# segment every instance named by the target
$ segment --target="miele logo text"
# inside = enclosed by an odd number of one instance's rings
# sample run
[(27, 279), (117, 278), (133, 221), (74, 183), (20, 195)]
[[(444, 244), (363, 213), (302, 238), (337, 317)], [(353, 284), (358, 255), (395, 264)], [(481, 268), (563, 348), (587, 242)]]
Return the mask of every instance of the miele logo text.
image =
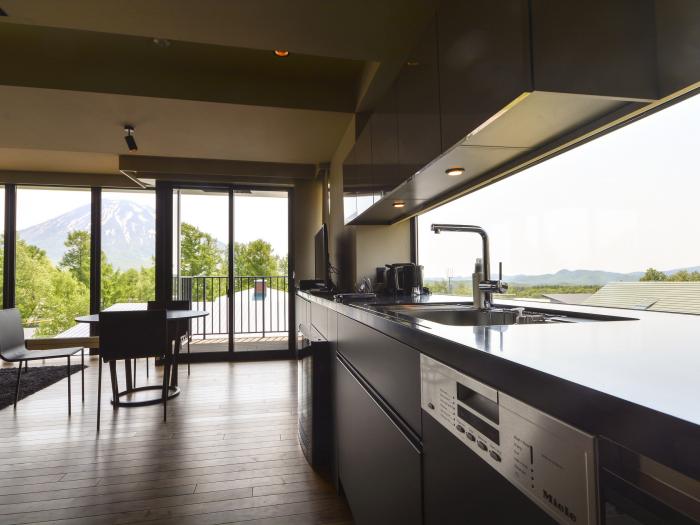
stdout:
[(577, 521), (576, 515), (565, 505), (561, 503), (550, 493), (545, 489), (543, 489), (543, 498), (550, 504), (559, 510), (563, 514), (573, 522)]

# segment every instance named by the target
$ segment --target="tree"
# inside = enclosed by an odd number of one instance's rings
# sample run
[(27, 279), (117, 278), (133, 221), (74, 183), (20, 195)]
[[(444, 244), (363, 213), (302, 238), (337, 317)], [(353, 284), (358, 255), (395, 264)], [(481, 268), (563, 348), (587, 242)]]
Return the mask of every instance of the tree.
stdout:
[(271, 244), (261, 239), (258, 239), (244, 244), (236, 243), (234, 247), (234, 252), (236, 264), (236, 274), (242, 276), (272, 276), (278, 274), (279, 260), (274, 254)]
[(188, 276), (211, 275), (216, 275), (224, 270), (225, 260), (223, 250), (220, 249), (216, 240), (212, 235), (203, 232), (194, 226), (183, 222), (181, 225), (181, 258), (180, 265), (181, 275)]
[(90, 236), (89, 232), (82, 230), (77, 230), (68, 233), (68, 237), (64, 243), (67, 249), (59, 265), (59, 268), (67, 270), (81, 283), (89, 288), (90, 282)]
[(87, 313), (89, 309), (89, 288), (74, 277), (70, 272), (53, 269), (50, 276), (50, 287), (44, 297), (39, 308), (40, 318), (36, 333), (41, 336), (52, 336), (75, 325), (74, 317)]
[(648, 268), (643, 276), (638, 280), (643, 281), (664, 281), (668, 279), (667, 275), (663, 272), (660, 271), (653, 268)]

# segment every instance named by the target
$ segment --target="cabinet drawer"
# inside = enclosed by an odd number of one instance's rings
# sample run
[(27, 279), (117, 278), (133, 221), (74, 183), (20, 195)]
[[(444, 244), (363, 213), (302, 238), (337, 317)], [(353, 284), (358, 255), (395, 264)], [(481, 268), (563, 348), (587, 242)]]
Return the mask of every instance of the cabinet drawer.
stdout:
[(337, 391), (336, 402), (339, 476), (352, 511), (355, 522), (359, 525), (385, 524), (420, 525), (422, 520), (421, 475), (421, 453), (404, 435), (347, 368), (338, 359), (336, 363)]
[(420, 396), (420, 360), (418, 351), (350, 318), (338, 315), (338, 350), (359, 372), (378, 393), (397, 413), (416, 434), (421, 435)]

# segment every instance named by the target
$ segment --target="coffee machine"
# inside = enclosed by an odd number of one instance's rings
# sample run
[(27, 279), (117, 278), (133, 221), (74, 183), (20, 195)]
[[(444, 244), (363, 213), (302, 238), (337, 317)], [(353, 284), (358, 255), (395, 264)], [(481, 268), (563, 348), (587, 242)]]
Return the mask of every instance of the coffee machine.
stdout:
[(393, 263), (381, 268), (377, 268), (376, 275), (377, 291), (396, 296), (415, 296), (427, 293), (423, 286), (423, 267), (412, 263)]

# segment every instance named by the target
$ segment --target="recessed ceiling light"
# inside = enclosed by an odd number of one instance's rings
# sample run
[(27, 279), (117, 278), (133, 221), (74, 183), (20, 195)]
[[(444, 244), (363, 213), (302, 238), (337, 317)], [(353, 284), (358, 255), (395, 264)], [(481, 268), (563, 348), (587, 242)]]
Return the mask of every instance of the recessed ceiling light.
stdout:
[(393, 202), (393, 207), (396, 208), (401, 208), (405, 207), (405, 201), (401, 200), (397, 200)]
[(408, 61), (407, 59), (406, 65), (412, 67), (418, 66), (420, 64), (418, 60), (414, 59), (409, 59)]
[(170, 47), (171, 43), (170, 40), (157, 38), (153, 38), (153, 43), (157, 46), (161, 48), (166, 48)]
[(453, 167), (448, 169), (444, 172), (449, 176), (458, 176), (463, 175), (465, 171), (463, 167)]
[(279, 57), (286, 57), (289, 55), (289, 51), (288, 50), (284, 50), (276, 49), (278, 50), (274, 50), (274, 54)]

